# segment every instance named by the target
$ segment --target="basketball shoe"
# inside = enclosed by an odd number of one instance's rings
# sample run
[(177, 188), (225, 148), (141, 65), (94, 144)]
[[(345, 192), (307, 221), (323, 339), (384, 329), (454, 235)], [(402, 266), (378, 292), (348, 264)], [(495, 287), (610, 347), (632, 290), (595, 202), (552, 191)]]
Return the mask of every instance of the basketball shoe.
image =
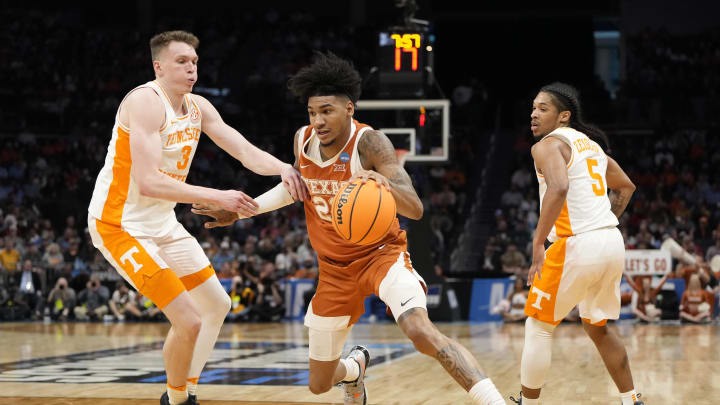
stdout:
[(360, 370), (358, 378), (351, 382), (343, 382), (344, 396), (344, 404), (347, 405), (359, 404), (364, 405), (367, 403), (367, 393), (364, 382), (365, 371), (367, 366), (369, 363), (369, 354), (366, 348), (358, 345), (352, 348), (347, 358), (352, 359), (358, 363)]
[[(513, 402), (520, 405), (522, 404), (522, 392), (518, 400), (511, 396), (510, 399)], [(639, 400), (634, 402), (634, 405), (644, 405), (644, 402), (640, 400), (641, 394), (636, 395), (638, 399)]]
[[(189, 395), (187, 400), (179, 405), (199, 405), (197, 402), (197, 397), (194, 395)], [(167, 392), (164, 392), (161, 397), (160, 400), (160, 404), (163, 405), (170, 405), (169, 398)]]

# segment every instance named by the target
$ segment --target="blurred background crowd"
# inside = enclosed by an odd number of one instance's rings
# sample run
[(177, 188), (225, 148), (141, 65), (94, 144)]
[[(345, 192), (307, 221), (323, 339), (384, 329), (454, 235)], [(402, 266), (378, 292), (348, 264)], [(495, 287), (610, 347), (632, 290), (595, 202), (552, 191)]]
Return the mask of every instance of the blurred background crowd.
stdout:
[[(96, 177), (104, 158), (115, 113), (124, 93), (152, 78), (147, 37), (134, 28), (116, 24), (100, 30), (86, 29), (87, 14), (81, 11), (2, 8), (0, 15), (7, 25), (0, 32), (0, 120), (3, 124), (0, 153), (0, 319), (152, 320), (163, 316), (151, 302), (127, 286), (91, 243), (86, 225), (87, 207)], [(573, 78), (583, 94), (588, 119), (609, 130), (612, 155), (624, 168), (638, 188), (620, 225), (628, 249), (657, 249), (669, 235), (697, 258), (695, 265), (677, 263), (669, 277), (686, 279), (688, 296), (677, 297), (677, 317), (693, 322), (713, 318), (720, 274), (720, 222), (720, 131), (716, 114), (720, 107), (720, 27), (711, 27), (695, 33), (673, 33), (657, 28), (623, 34), (625, 72), (611, 87), (593, 73)], [(503, 311), (509, 320), (517, 320), (529, 259), (530, 242), (539, 214), (537, 186), (529, 150), (533, 140), (527, 128), (531, 97), (527, 87), (510, 91), (482, 73), (466, 67), (438, 71), (438, 82), (452, 103), (451, 162), (442, 165), (410, 164), (406, 167), (423, 202), (432, 243), (432, 269), (419, 269), (443, 278), (516, 277), (517, 282)], [(227, 120), (258, 147), (292, 163), (291, 135), (308, 120), (303, 107), (290, 97), (285, 85), (289, 76), (311, 61), (312, 50), (329, 50), (352, 60), (364, 78), (372, 73), (377, 25), (334, 22), (307, 10), (231, 10), (223, 17), (198, 17), (189, 25), (178, 16), (158, 16), (151, 31), (182, 27), (196, 33), (201, 40), (197, 92), (210, 99)], [(210, 231), (184, 204), (176, 208), (179, 220), (200, 242), (220, 278), (227, 280), (234, 307), (228, 317), (240, 321), (280, 320), (285, 306), (282, 279), (317, 279), (317, 259), (307, 237), (302, 204), (297, 203), (278, 212), (236, 222), (233, 226)], [(221, 188), (236, 188), (255, 196), (274, 185), (278, 179), (252, 174), (205, 138), (195, 156), (188, 183)], [(632, 283), (641, 301), (632, 305), (652, 322), (660, 280), (637, 279)], [(488, 228), (469, 249), (475, 253), (465, 267), (454, 265), (453, 257), (462, 253), (469, 218), (475, 217)], [(477, 196), (485, 183), (493, 187), (491, 191)], [(533, 83), (532, 91), (544, 83)]]

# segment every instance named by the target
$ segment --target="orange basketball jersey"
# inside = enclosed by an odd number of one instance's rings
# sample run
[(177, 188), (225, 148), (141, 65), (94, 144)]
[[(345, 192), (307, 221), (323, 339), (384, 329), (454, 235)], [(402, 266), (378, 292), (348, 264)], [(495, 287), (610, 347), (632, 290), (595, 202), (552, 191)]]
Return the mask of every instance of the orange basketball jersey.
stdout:
[(303, 136), (298, 137), (299, 163), (299, 170), (310, 192), (310, 202), (305, 202), (305, 211), (308, 232), (312, 246), (316, 250), (321, 261), (336, 263), (349, 263), (367, 256), (384, 245), (393, 245), (406, 246), (406, 237), (396, 218), (386, 236), (374, 244), (366, 245), (353, 244), (341, 238), (334, 229), (330, 212), (336, 192), (347, 185), (353, 174), (363, 169), (357, 149), (358, 142), (365, 132), (373, 128), (354, 120), (351, 124), (351, 135), (339, 154), (323, 162), (319, 152), (320, 143), (312, 126), (307, 126), (300, 129)]

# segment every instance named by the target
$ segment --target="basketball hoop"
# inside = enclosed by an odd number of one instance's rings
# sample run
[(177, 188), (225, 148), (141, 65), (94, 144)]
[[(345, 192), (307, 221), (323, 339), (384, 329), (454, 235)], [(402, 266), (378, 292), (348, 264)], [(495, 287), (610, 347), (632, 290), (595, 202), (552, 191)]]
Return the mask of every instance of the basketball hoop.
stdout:
[(396, 149), (396, 154), (398, 161), (401, 165), (404, 165), (405, 162), (407, 157), (407, 153), (410, 152), (406, 149)]

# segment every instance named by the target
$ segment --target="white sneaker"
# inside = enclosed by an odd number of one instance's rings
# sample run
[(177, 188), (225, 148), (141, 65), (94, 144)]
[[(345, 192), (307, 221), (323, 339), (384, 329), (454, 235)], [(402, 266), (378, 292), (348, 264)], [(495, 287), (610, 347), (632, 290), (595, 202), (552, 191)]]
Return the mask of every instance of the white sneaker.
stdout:
[(350, 382), (343, 382), (344, 396), (344, 405), (350, 405), (357, 404), (366, 405), (367, 401), (367, 393), (364, 382), (365, 371), (367, 366), (369, 363), (369, 354), (366, 348), (358, 345), (352, 348), (347, 358), (354, 360), (358, 363), (360, 370), (358, 378), (354, 381)]

